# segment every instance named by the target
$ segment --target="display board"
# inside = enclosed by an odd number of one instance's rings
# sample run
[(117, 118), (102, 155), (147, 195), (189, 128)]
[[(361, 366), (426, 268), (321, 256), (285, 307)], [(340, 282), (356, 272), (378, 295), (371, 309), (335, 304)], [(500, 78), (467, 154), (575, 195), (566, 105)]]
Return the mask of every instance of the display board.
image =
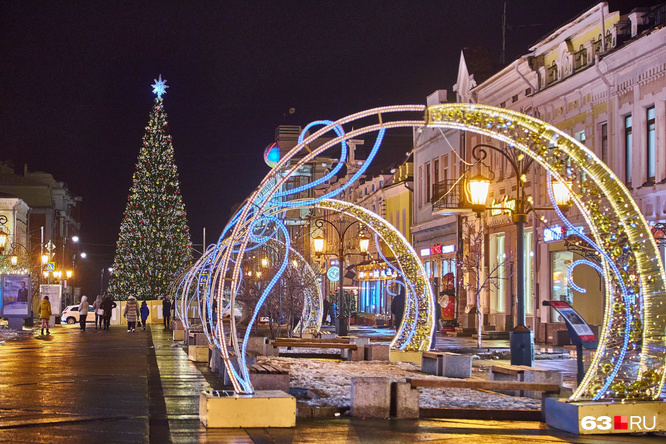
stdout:
[(0, 310), (4, 317), (26, 317), (30, 315), (31, 300), (30, 283), (30, 275), (15, 275), (2, 275), (1, 291), (2, 295), (0, 298)]
[(62, 314), (61, 309), (62, 287), (58, 284), (41, 284), (40, 289), (41, 297), (48, 296), (51, 305), (52, 315), (55, 316), (59, 316)]

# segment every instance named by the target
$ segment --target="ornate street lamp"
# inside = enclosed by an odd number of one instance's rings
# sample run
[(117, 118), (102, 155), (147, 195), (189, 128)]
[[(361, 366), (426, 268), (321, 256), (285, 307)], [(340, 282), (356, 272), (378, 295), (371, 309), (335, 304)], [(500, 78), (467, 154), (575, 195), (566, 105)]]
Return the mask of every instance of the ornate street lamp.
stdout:
[(362, 254), (367, 254), (369, 249), (370, 238), (365, 236), (366, 235), (360, 235), (359, 238), (359, 249)]
[(322, 255), (324, 251), (325, 244), (325, 240), (321, 235), (319, 236), (314, 238), (313, 241), (315, 253), (318, 255)]
[(472, 210), (479, 214), (484, 211), (487, 199), (490, 183), (491, 180), (480, 174), (478, 174), (467, 181), (467, 193), (469, 202), (471, 205)]
[(268, 268), (268, 258), (265, 257), (261, 259), (261, 265), (264, 269)]
[(317, 256), (326, 255), (331, 255), (336, 257), (338, 261), (339, 288), (338, 297), (338, 316), (336, 320), (336, 333), (340, 336), (346, 336), (348, 333), (348, 321), (346, 313), (345, 304), (343, 282), (344, 277), (343, 270), (344, 260), (346, 255), (357, 254), (366, 255), (368, 251), (370, 239), (363, 235), (359, 236), (359, 253), (345, 251), (344, 240), (346, 234), (351, 227), (361, 222), (356, 220), (343, 228), (343, 229), (326, 219), (318, 219), (314, 222), (316, 227), (322, 230), (325, 223), (331, 226), (338, 236), (338, 242), (339, 248), (337, 252), (325, 252), (325, 240), (323, 236), (319, 235), (313, 239), (313, 246)]
[[(516, 200), (515, 209), (510, 210), (512, 214), (512, 220), (516, 227), (516, 294), (517, 300), (516, 309), (517, 315), (516, 326), (510, 334), (511, 364), (532, 366), (533, 362), (534, 348), (533, 333), (526, 325), (525, 301), (524, 256), (525, 252), (524, 239), (524, 227), (530, 211), (537, 210), (552, 210), (554, 207), (535, 207), (530, 205), (530, 198), (525, 195), (525, 185), (527, 174), (532, 163), (532, 158), (526, 159), (522, 153), (510, 152), (491, 145), (479, 144), (472, 149), (472, 155), (477, 162), (482, 164), (487, 157), (486, 148), (495, 151), (504, 157), (512, 168), (516, 179)], [(491, 179), (478, 175), (468, 180), (467, 187), (468, 201), (472, 210), (479, 214), (488, 209), (485, 206)], [(571, 205), (570, 185), (562, 182), (552, 181), (553, 194), (557, 205), (562, 211), (566, 211)]]

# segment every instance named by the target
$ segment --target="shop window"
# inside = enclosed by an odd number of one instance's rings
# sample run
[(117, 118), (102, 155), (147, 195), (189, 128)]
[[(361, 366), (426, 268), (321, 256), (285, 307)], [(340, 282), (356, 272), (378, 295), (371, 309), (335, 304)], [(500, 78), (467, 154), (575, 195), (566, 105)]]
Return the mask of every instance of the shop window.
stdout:
[(431, 274), (430, 261), (425, 261), (424, 264), (425, 273), (427, 278), (429, 279), (431, 278)]
[(501, 313), (505, 311), (505, 300), (504, 302), (506, 285), (505, 280), (505, 263), (506, 259), (505, 248), (505, 233), (495, 233), (490, 235), (490, 271), (494, 270), (494, 276), (496, 285), (491, 285), (491, 297), (495, 302), (496, 312)]
[(523, 257), (524, 270), (523, 268), (525, 285), (524, 289), (525, 299), (525, 313), (531, 316), (534, 312), (534, 303), (533, 296), (534, 298), (533, 285), (534, 280), (533, 273), (533, 268), (534, 252), (532, 248), (533, 246), (533, 232), (530, 230), (524, 232), (524, 259)]
[[(552, 284), (551, 293), (553, 300), (564, 301), (572, 305), (573, 303), (573, 293), (568, 281), (567, 273), (569, 268), (573, 261), (573, 252), (565, 251), (555, 251), (551, 253), (551, 280)], [(551, 310), (551, 322), (565, 322), (555, 310)]]
[(439, 278), (438, 271), (438, 262), (437, 260), (433, 260), (432, 263), (432, 277), (435, 278)]

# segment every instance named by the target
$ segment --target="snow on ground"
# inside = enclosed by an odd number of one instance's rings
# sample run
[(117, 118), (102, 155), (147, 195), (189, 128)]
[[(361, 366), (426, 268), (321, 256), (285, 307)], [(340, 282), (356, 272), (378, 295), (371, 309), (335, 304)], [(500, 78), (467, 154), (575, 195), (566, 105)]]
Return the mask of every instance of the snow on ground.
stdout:
[[(296, 358), (259, 356), (258, 363), (276, 364), (290, 371), (290, 387), (306, 389), (315, 395), (314, 399), (304, 400), (311, 406), (335, 406), (339, 407), (350, 406), (351, 378), (358, 376), (389, 377), (392, 381), (403, 381), (407, 378), (442, 378), (421, 373), (420, 366), (409, 363), (398, 363), (383, 361), (363, 361), (353, 362)], [(437, 388), (421, 388), (420, 401), (420, 408), (474, 408), (497, 409), (540, 409), (540, 400), (528, 398), (510, 396), (496, 393), (469, 389)], [(487, 379), (487, 374), (475, 371), (474, 378)]]
[(0, 343), (6, 341), (19, 340), (27, 338), (32, 336), (32, 331), (22, 330), (20, 331), (12, 330), (5, 328), (0, 328)]

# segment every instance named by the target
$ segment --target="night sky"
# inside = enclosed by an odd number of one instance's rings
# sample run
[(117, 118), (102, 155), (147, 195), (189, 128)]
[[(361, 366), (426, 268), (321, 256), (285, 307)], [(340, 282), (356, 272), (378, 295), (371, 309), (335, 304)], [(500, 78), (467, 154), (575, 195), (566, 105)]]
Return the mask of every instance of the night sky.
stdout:
[[(164, 99), (194, 245), (202, 242), (202, 228), (206, 226), (208, 243), (216, 238), (227, 221), (231, 205), (244, 199), (269, 170), (261, 158), (265, 146), (273, 141), (275, 128), (283, 123), (303, 125), (317, 119), (335, 119), (376, 106), (421, 103), (436, 89), (452, 90), (463, 46), (487, 46), (500, 59), (502, 1), (329, 1), (303, 1), (104, 1), (2, 1), (0, 10), (0, 161), (12, 161), (18, 173), (26, 163), (31, 171), (46, 171), (67, 184), (72, 194), (83, 197), (81, 237), (84, 249), (93, 252), (91, 268), (110, 265), (142, 138), (153, 103), (152, 82), (161, 74), (169, 87)], [(511, 0), (507, 1), (507, 61), (513, 61), (539, 39), (596, 3), (578, 0), (539, 1)], [(633, 5), (650, 5), (651, 1), (610, 1), (611, 10), (629, 11)], [(93, 284), (83, 292), (95, 293)]]

